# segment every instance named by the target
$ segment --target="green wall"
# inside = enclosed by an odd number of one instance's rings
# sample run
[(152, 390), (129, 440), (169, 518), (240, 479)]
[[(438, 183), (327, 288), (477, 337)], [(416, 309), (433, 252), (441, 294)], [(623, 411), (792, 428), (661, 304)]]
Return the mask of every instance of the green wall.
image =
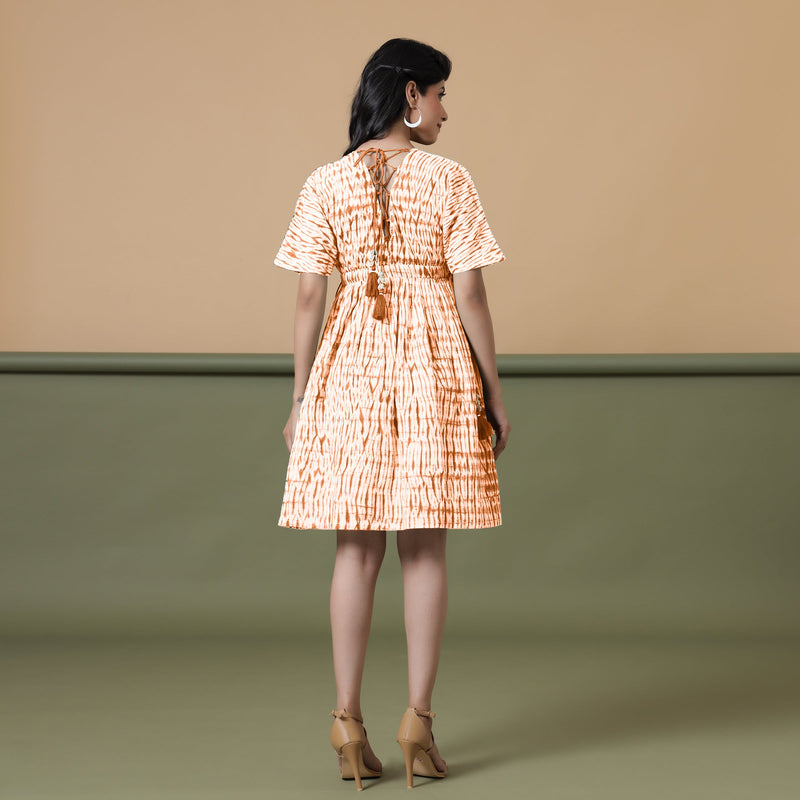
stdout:
[[(504, 525), (480, 531), (452, 531), (449, 536), (450, 598), (448, 631), (470, 632), (795, 636), (800, 630), (800, 356), (793, 354), (718, 355), (500, 356), (498, 362), (513, 438), (498, 462)], [(288, 456), (282, 433), (291, 402), (292, 356), (0, 353), (0, 634), (320, 631), (328, 629), (328, 595), (335, 536), (329, 531), (297, 531), (276, 527)], [(373, 630), (402, 629), (401, 583), (392, 532), (377, 594)]]

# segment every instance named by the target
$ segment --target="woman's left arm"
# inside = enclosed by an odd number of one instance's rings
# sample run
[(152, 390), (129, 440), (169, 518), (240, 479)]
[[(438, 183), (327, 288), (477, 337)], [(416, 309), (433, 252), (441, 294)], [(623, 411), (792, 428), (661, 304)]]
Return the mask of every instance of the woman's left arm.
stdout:
[(504, 406), (497, 367), (493, 327), (481, 267), (452, 274), (456, 305), (465, 333), (476, 358), (483, 386), (487, 417), (496, 431), (497, 439), (494, 449), (495, 459), (505, 447), (510, 433), (510, 426)]
[(476, 268), (454, 274), (453, 281), (456, 306), (466, 334), (477, 360), (486, 398), (502, 396), (497, 369), (493, 327), (481, 268)]

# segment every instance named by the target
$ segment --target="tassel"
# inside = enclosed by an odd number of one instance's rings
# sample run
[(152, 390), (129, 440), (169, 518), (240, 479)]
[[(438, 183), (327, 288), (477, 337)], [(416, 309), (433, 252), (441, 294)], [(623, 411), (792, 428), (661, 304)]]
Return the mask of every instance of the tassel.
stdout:
[(374, 305), (373, 314), (373, 318), (378, 319), (383, 319), (385, 316), (385, 309), (386, 311), (385, 300), (383, 294), (378, 294)]
[(484, 413), (481, 413), (478, 420), (478, 430), (480, 439), (487, 439), (491, 442), (493, 432), (493, 428)]
[(368, 276), (366, 287), (366, 296), (370, 297), (374, 297), (378, 295), (378, 277), (377, 272), (371, 271)]
[(479, 439), (487, 439), (491, 442), (493, 428), (486, 415), (484, 406), (481, 399), (480, 393), (476, 392), (475, 397), (476, 403), (477, 423), (478, 435)]

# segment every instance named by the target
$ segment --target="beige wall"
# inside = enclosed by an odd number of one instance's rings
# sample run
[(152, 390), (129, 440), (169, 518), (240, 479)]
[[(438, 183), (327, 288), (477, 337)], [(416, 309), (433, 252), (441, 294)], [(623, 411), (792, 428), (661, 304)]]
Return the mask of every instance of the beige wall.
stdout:
[(76, 0), (2, 0), (0, 26), (1, 131), (0, 350), (191, 352), (290, 352), (296, 276), (272, 265), (303, 181), (314, 167), (340, 157), (345, 147), (350, 100), (361, 68), (372, 50), (392, 35), (419, 38), (443, 49), (454, 61), (446, 105), (450, 118), (433, 150), (460, 161), (471, 171), (506, 261), (485, 270), (500, 353), (777, 352), (800, 351), (799, 275), (800, 141), (798, 25), (800, 6), (793, 2), (644, 1), (564, 2), (485, 2), (317, 2)]

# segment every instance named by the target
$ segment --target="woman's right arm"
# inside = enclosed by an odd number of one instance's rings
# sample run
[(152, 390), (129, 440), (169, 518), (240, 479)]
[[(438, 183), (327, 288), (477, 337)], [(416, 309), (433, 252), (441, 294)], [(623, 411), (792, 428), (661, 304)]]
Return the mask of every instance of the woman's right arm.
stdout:
[(311, 273), (300, 273), (294, 321), (294, 381), (292, 411), (283, 431), (287, 447), (291, 451), (296, 426), (304, 393), (318, 345), (327, 297), (327, 276)]

